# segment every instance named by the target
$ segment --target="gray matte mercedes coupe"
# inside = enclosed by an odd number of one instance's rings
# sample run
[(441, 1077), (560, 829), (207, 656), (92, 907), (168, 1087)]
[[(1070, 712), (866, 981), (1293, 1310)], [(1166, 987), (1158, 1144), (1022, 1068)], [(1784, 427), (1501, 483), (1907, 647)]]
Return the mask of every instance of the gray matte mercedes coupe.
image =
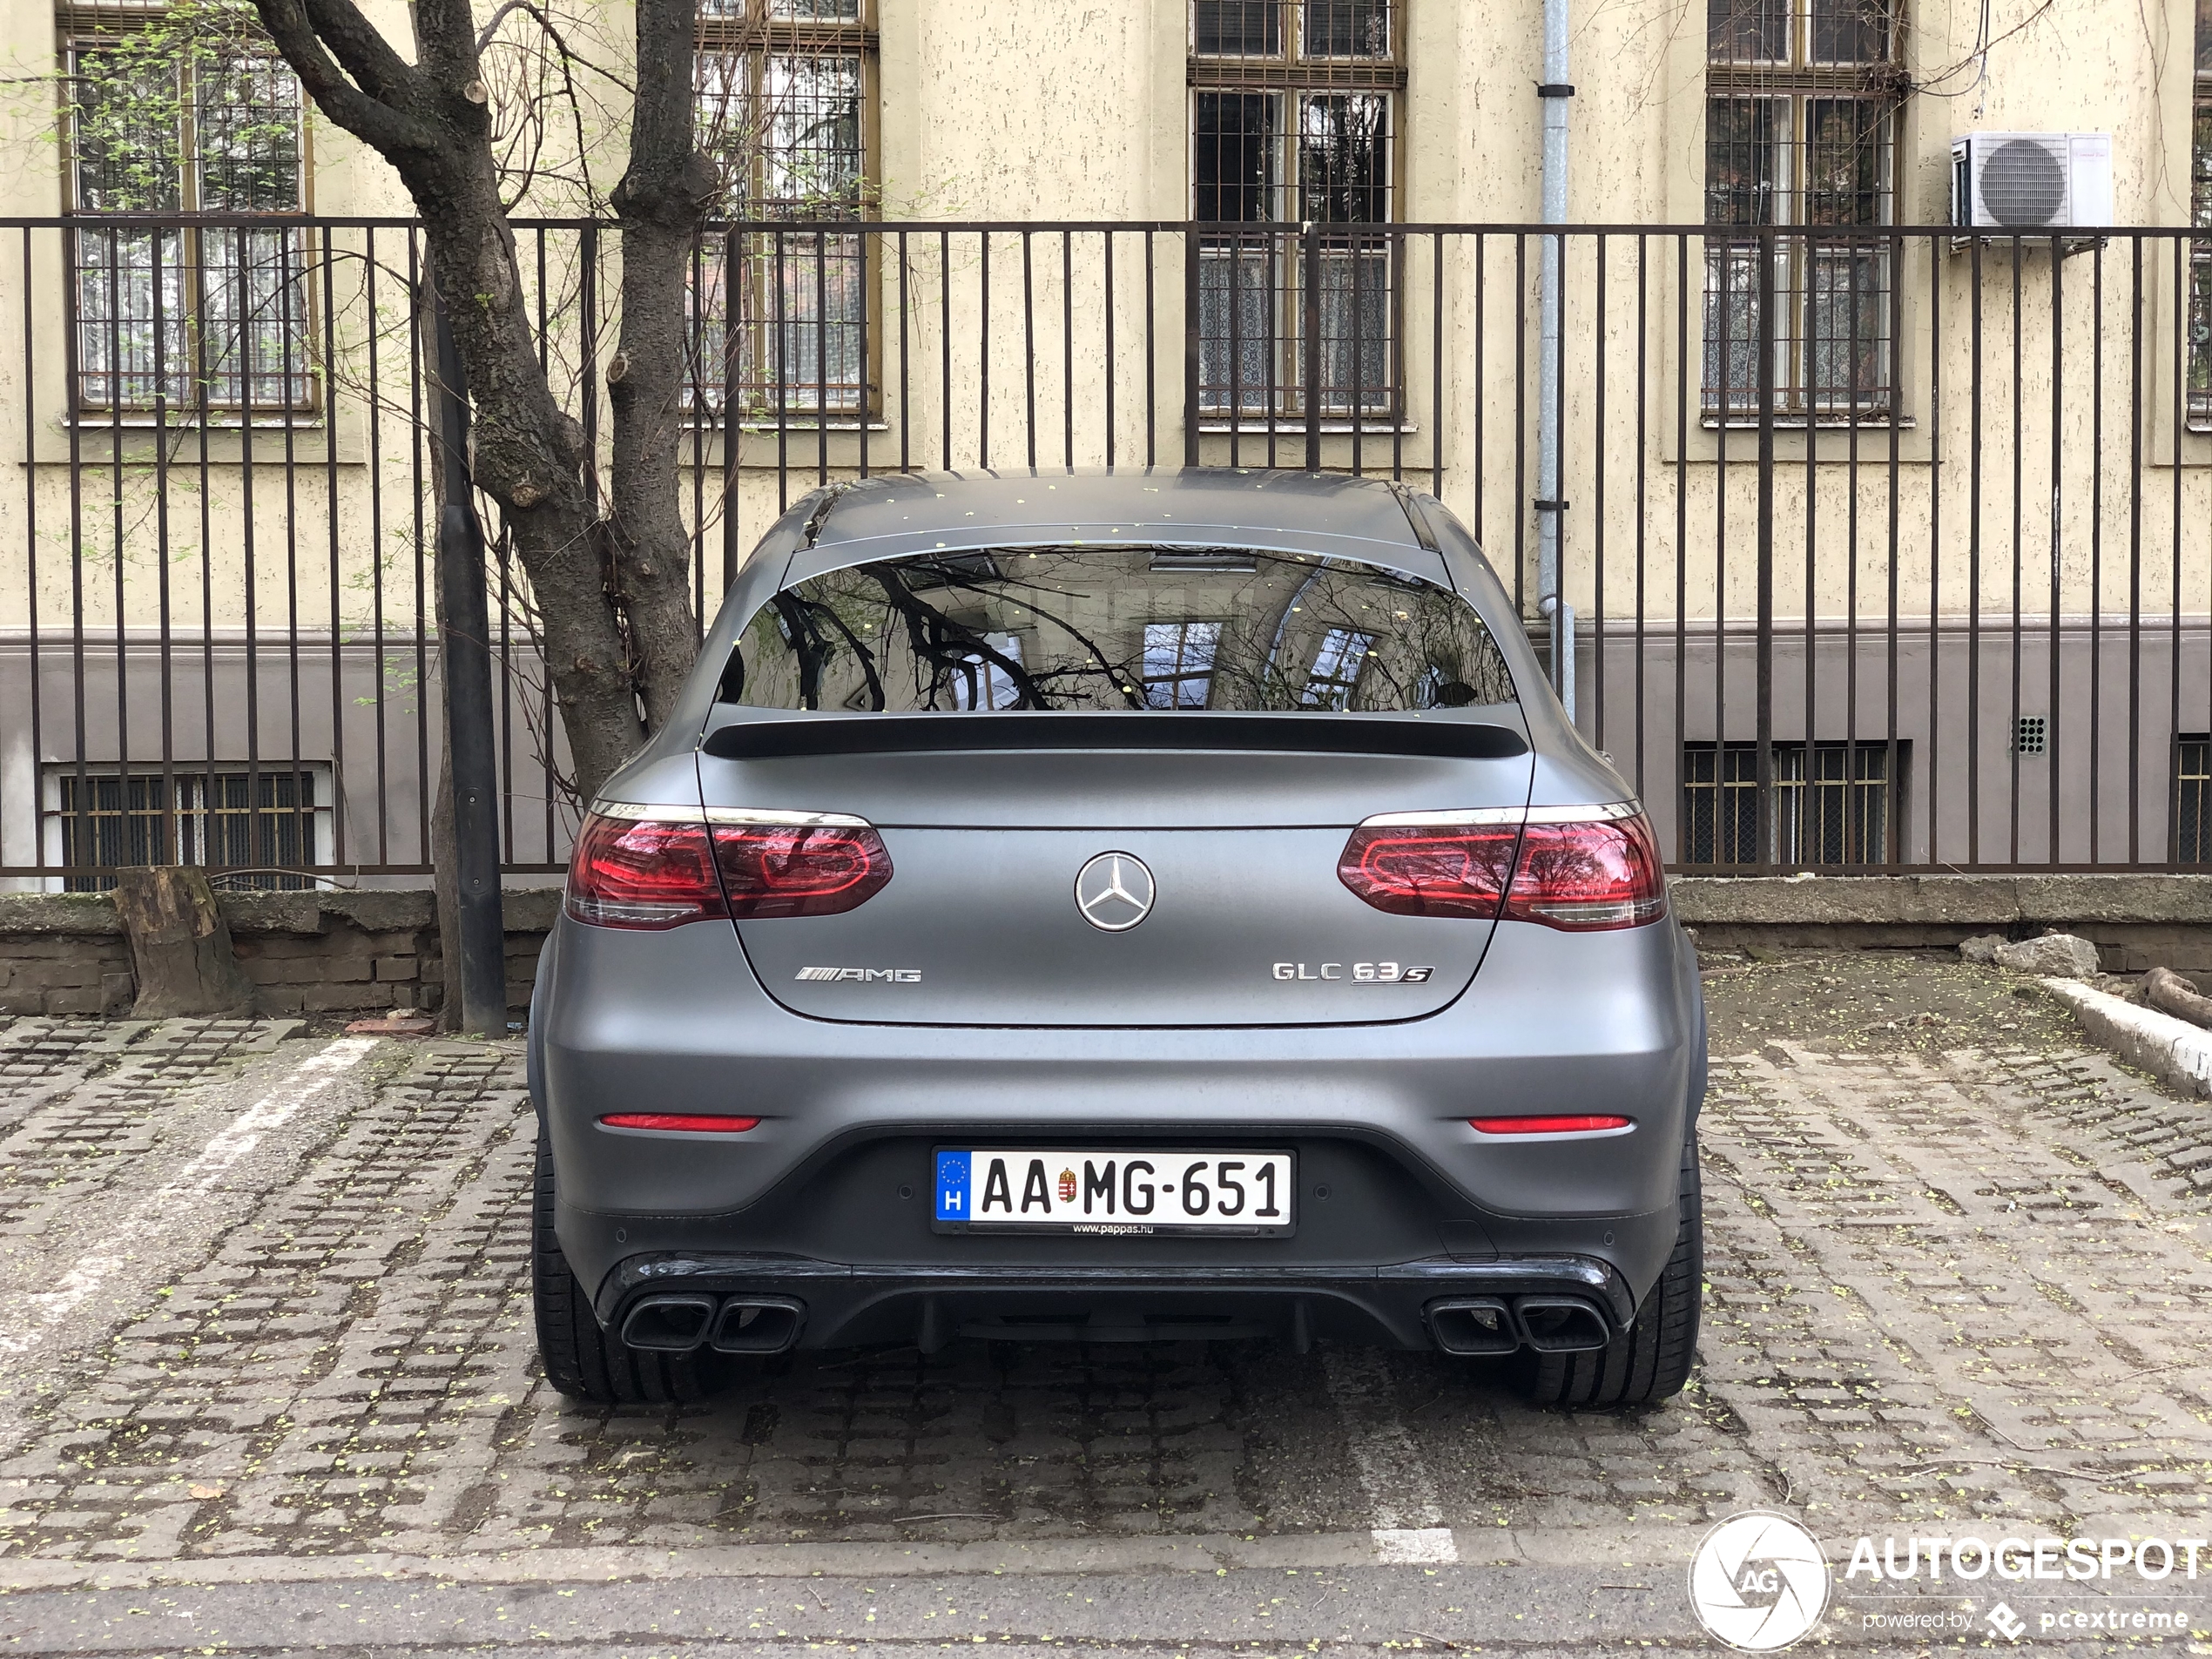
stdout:
[(779, 519), (739, 572), (673, 718), (604, 790), (582, 826), (529, 1022), (530, 1082), (540, 1121), (534, 1253), (538, 1342), (554, 1386), (595, 1401), (665, 1400), (708, 1393), (732, 1356), (874, 1344), (1274, 1338), (1367, 1341), (1509, 1359), (1536, 1400), (1575, 1405), (1648, 1404), (1679, 1391), (1693, 1361), (1703, 1265), (1696, 1119), (1705, 1081), (1703, 1014), (1693, 951), (1669, 914), (1660, 853), (1632, 792), (1562, 716), (1507, 597), (1464, 528), (1435, 499), (1394, 483), (1303, 472), (1197, 470), (895, 475), (815, 492)]

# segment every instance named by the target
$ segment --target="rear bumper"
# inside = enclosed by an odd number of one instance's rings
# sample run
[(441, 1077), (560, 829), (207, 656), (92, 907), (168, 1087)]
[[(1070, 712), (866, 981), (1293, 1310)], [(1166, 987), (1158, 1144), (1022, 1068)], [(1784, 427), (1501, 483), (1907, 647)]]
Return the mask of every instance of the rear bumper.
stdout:
[[(1447, 1010), (1400, 1024), (1244, 1028), (955, 1028), (834, 1023), (792, 1014), (765, 995), (726, 923), (629, 934), (562, 922), (543, 965), (531, 1029), (533, 1089), (553, 1144), (561, 1245), (582, 1282), (620, 1300), (626, 1264), (656, 1258), (772, 1260), (839, 1287), (806, 1318), (803, 1342), (867, 1340), (878, 1307), (889, 1339), (912, 1339), (928, 1302), (986, 1282), (1029, 1296), (1054, 1275), (1130, 1272), (1134, 1291), (1263, 1306), (1273, 1329), (1347, 1307), (1397, 1341), (1420, 1339), (1422, 1273), (1487, 1284), (1504, 1263), (1580, 1258), (1617, 1277), (1633, 1305), (1656, 1279), (1674, 1239), (1679, 1157), (1703, 1075), (1695, 961), (1674, 923), (1576, 936), (1526, 924), (1501, 923), (1474, 985)], [(1295, 1150), (1307, 1201), (1292, 1239), (1182, 1244), (1168, 1239), (944, 1238), (921, 1214), (932, 1145), (1215, 1146)], [(1597, 1137), (1484, 1136), (1467, 1119), (1487, 1112), (1619, 1112), (1635, 1119), (1633, 1132)], [(744, 1135), (660, 1135), (605, 1129), (601, 1114), (636, 1109), (759, 1116)]]
[(1584, 1257), (1529, 1258), (1480, 1263), (1427, 1259), (1366, 1267), (1225, 1265), (1172, 1274), (1131, 1266), (860, 1266), (771, 1255), (675, 1253), (629, 1257), (604, 1280), (596, 1305), (603, 1322), (620, 1332), (644, 1298), (678, 1296), (796, 1304), (800, 1312), (783, 1345), (814, 1349), (912, 1341), (927, 1352), (954, 1338), (1145, 1341), (1271, 1337), (1301, 1348), (1316, 1338), (1391, 1344), (1413, 1350), (1438, 1346), (1434, 1313), (1454, 1305), (1495, 1300), (1510, 1305), (1524, 1296), (1586, 1304), (1616, 1331), (1634, 1318), (1634, 1300), (1622, 1275), (1608, 1264)]

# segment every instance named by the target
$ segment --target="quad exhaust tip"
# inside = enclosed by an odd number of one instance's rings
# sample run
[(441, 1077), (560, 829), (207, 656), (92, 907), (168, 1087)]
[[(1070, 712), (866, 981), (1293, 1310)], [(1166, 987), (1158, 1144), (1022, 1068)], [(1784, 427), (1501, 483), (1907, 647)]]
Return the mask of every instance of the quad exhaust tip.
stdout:
[(1431, 1336), (1441, 1352), (1459, 1355), (1504, 1355), (1526, 1346), (1543, 1354), (1596, 1351), (1607, 1346), (1612, 1337), (1612, 1326), (1595, 1303), (1572, 1296), (1530, 1295), (1508, 1299), (1496, 1297), (1449, 1298), (1431, 1303), (1426, 1311)]
[(772, 1354), (786, 1351), (796, 1343), (803, 1324), (805, 1305), (794, 1298), (766, 1296), (736, 1296), (723, 1298), (702, 1292), (662, 1292), (644, 1297), (632, 1305), (620, 1329), (621, 1340), (630, 1347), (650, 1352), (685, 1355), (706, 1345), (719, 1352), (737, 1354)]

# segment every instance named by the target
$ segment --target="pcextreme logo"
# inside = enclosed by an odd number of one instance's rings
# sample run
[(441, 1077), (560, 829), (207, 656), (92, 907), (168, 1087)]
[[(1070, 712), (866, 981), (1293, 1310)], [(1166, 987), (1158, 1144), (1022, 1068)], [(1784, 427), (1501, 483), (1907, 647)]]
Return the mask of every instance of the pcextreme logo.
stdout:
[(1831, 1581), (1831, 1568), (1817, 1539), (1793, 1519), (1771, 1512), (1752, 1511), (1732, 1515), (1715, 1526), (1702, 1541), (1690, 1566), (1689, 1588), (1692, 1605), (1704, 1628), (1719, 1641), (1739, 1650), (1759, 1653), (1776, 1651), (1797, 1642), (1817, 1625), (1828, 1604)]

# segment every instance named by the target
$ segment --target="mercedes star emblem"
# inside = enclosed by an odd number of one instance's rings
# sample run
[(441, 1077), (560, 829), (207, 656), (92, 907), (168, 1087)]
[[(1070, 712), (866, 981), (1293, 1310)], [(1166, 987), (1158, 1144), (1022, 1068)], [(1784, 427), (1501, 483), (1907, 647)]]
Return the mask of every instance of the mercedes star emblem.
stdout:
[(1150, 914), (1157, 898), (1153, 874), (1141, 860), (1125, 852), (1109, 851), (1093, 857), (1082, 866), (1075, 880), (1075, 898), (1080, 913), (1094, 926), (1109, 933), (1134, 928)]

